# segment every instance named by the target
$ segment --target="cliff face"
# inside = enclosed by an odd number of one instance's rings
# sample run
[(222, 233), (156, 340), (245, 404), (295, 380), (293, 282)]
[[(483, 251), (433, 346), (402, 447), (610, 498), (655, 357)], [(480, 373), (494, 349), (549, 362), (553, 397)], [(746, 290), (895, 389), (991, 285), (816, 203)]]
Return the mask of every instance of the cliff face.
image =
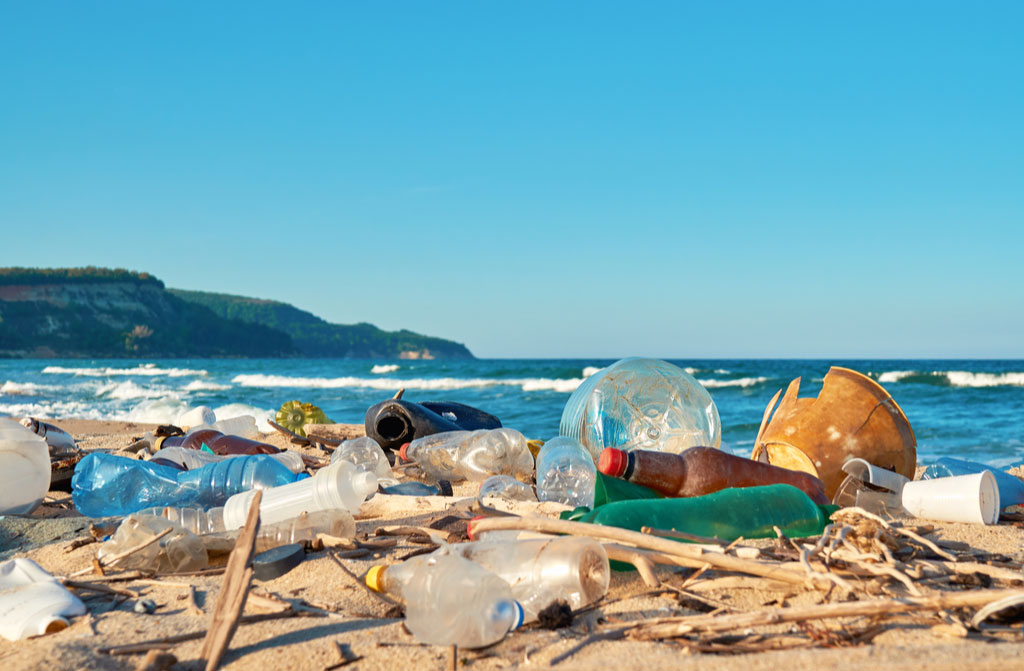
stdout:
[(0, 286), (0, 355), (10, 357), (112, 357), (135, 356), (178, 357), (197, 356), (281, 356), (295, 354), (295, 349), (287, 335), (272, 329), (225, 319), (202, 307), (178, 299), (155, 283), (113, 282), (54, 282), (43, 284), (10, 284)]
[(286, 303), (218, 294), (165, 289), (162, 282), (144, 273), (103, 269), (44, 269), (0, 268), (0, 357), (57, 357), (80, 358), (228, 356), (233, 357), (268, 357), (291, 356), (355, 358), (474, 358), (462, 344), (405, 331), (386, 332), (370, 324), (334, 325)]

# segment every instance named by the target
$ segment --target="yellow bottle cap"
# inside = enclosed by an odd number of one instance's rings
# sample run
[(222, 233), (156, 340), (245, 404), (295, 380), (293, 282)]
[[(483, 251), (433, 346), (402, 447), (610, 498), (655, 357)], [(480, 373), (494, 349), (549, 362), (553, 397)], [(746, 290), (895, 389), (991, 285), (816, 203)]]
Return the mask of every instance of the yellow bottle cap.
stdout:
[(527, 446), (534, 458), (536, 458), (541, 448), (544, 444), (544, 441), (540, 440), (527, 440)]
[(383, 592), (381, 577), (382, 573), (387, 567), (384, 565), (376, 565), (370, 569), (365, 578), (365, 582), (368, 587), (377, 592)]

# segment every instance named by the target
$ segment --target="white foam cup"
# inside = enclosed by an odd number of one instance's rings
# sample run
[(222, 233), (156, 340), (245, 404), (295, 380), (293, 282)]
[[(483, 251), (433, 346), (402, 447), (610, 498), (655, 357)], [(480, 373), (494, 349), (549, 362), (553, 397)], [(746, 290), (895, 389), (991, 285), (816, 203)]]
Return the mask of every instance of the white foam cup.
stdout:
[(995, 479), (991, 472), (986, 470), (976, 474), (908, 482), (904, 485), (902, 495), (902, 505), (908, 512), (916, 517), (939, 521), (981, 523), (990, 525), (998, 522), (1000, 508), (999, 492)]

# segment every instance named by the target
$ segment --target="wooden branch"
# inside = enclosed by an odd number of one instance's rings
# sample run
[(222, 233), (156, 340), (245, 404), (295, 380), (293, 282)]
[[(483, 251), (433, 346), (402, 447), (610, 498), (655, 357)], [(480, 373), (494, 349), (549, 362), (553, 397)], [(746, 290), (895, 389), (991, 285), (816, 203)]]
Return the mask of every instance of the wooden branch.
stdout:
[(621, 561), (631, 564), (636, 568), (643, 581), (648, 587), (656, 588), (661, 586), (661, 582), (655, 573), (652, 560), (642, 551), (616, 544), (605, 544), (604, 547), (610, 560)]
[(218, 667), (231, 639), (237, 628), (248, 594), (254, 570), (250, 566), (254, 552), (256, 536), (260, 525), (259, 508), (262, 497), (262, 490), (257, 490), (251, 502), (246, 522), (229, 557), (221, 588), (212, 616), (210, 627), (200, 652), (200, 658), (207, 660), (205, 671), (213, 671)]
[(980, 607), (1006, 597), (1024, 594), (1022, 590), (973, 590), (961, 592), (947, 592), (930, 596), (848, 602), (765, 610), (714, 616), (705, 615), (662, 619), (634, 624), (632, 636), (642, 639), (659, 639), (680, 636), (693, 632), (717, 632), (750, 627), (821, 619), (881, 615), (926, 610), (938, 610), (961, 607)]
[(780, 564), (744, 559), (728, 555), (709, 552), (683, 543), (614, 527), (555, 519), (527, 517), (498, 517), (475, 520), (470, 525), (473, 537), (482, 532), (497, 530), (527, 530), (589, 537), (626, 543), (674, 557), (673, 564), (700, 569), (707, 563), (719, 569), (750, 574), (801, 585), (805, 583), (805, 576)]
[(307, 436), (311, 440), (325, 440), (329, 441), (354, 439), (366, 435), (364, 424), (350, 424), (340, 423), (338, 424), (307, 424), (303, 426)]

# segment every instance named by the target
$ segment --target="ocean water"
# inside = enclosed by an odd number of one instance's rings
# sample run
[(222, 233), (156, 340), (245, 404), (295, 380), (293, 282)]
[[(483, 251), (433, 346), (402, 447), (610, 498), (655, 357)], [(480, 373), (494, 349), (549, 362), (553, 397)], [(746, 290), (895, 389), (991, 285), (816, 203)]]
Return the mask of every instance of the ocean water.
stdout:
[[(406, 401), (449, 400), (476, 406), (501, 418), (503, 424), (542, 440), (556, 435), (562, 410), (570, 394), (584, 378), (614, 361), (561, 359), (441, 361), (387, 361), (334, 359), (46, 360), (0, 360), (0, 415), (100, 419), (173, 423), (180, 413), (199, 404), (213, 407), (221, 417), (244, 414), (270, 418), (282, 403), (295, 399), (319, 405), (333, 421), (362, 423), (366, 408), (404, 388)], [(795, 377), (802, 377), (801, 397), (817, 395), (830, 364), (853, 368), (880, 382), (903, 408), (917, 437), (919, 464), (944, 456), (958, 456), (1002, 466), (1024, 460), (1024, 361), (974, 360), (738, 360), (671, 360), (703, 383), (716, 403), (723, 425), (723, 449), (749, 456), (766, 403)]]

